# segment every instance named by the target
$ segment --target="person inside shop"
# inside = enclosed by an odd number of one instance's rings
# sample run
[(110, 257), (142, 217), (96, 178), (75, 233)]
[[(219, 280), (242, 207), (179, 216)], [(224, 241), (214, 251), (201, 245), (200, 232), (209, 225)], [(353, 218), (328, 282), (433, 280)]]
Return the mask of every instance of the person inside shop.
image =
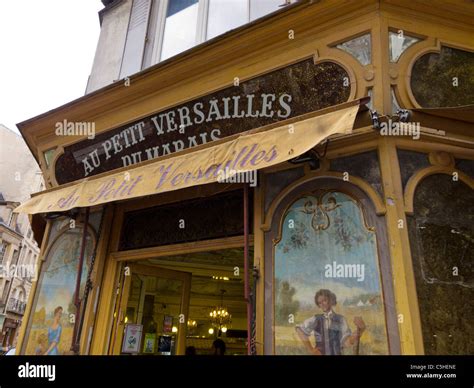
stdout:
[(219, 356), (224, 356), (225, 354), (226, 349), (226, 345), (224, 341), (221, 339), (215, 339), (212, 345), (213, 354)]

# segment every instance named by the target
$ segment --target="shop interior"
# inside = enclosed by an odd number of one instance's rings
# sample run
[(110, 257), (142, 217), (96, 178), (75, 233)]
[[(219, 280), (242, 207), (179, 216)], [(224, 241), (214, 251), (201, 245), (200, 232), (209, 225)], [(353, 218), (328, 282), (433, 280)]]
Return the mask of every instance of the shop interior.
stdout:
[[(247, 308), (244, 287), (244, 248), (235, 248), (170, 256), (141, 260), (130, 265), (130, 281), (125, 299), (126, 306), (124, 324), (125, 330), (135, 324), (140, 330), (138, 351), (130, 354), (153, 355), (171, 355), (180, 354), (195, 355), (210, 355), (215, 353), (214, 340), (221, 339), (225, 344), (225, 355), (243, 355), (247, 353)], [(121, 347), (121, 354), (128, 354), (125, 343)], [(128, 341), (126, 332), (121, 342)], [(253, 251), (250, 247), (249, 257), (253, 257)], [(253, 280), (249, 273), (251, 289)]]

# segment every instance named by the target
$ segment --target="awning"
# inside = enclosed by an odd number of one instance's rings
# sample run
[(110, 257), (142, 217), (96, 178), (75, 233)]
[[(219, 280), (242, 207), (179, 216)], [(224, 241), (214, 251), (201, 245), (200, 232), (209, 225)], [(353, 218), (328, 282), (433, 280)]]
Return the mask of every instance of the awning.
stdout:
[(452, 107), (430, 108), (419, 108), (411, 109), (412, 112), (416, 112), (436, 117), (437, 118), (444, 118), (453, 120), (464, 121), (473, 125), (474, 121), (474, 105), (463, 105), (465, 106)]
[(326, 138), (336, 133), (351, 133), (361, 100), (350, 102), (246, 132), (208, 144), (125, 168), (113, 173), (107, 173), (84, 179), (77, 183), (62, 186), (38, 193), (29, 200), (15, 209), (15, 212), (22, 212), (31, 214), (64, 211), (78, 207), (88, 207), (110, 202), (140, 197), (221, 181), (228, 181), (234, 175), (265, 168), (281, 163), (305, 153)]

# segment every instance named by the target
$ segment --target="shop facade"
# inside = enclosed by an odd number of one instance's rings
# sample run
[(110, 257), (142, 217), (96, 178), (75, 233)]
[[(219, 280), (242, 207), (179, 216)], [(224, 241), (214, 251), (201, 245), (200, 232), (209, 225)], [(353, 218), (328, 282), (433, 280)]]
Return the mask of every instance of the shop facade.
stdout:
[[(191, 345), (203, 355), (218, 335), (232, 354), (308, 354), (305, 338), (316, 346), (321, 341), (322, 303), (330, 303), (344, 334), (319, 346), (328, 354), (473, 354), (473, 344), (464, 340), (471, 326), (463, 317), (472, 314), (473, 238), (474, 212), (473, 89), (474, 56), (472, 10), (466, 5), (428, 5), (423, 2), (352, 1), (299, 2), (19, 125), (20, 130), (41, 166), (48, 189), (17, 209), (33, 215), (33, 230), (42, 247), (39, 275), (32, 288), (18, 344), (21, 354), (184, 354)], [(211, 319), (213, 311), (224, 306), (232, 321)], [(87, 124), (93, 123), (96, 136), (88, 138)]]

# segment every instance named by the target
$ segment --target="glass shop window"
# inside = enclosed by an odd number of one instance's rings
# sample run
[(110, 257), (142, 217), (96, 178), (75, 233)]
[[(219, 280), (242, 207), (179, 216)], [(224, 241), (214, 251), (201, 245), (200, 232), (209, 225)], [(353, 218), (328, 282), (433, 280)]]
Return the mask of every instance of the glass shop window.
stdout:
[(474, 311), (474, 232), (474, 190), (461, 181), (454, 181), (451, 175), (438, 174), (429, 176), (419, 183), (415, 193), (413, 217), (408, 218), (410, 241), (422, 327), (425, 354), (434, 355), (474, 354), (474, 340), (472, 335)]
[(279, 236), (274, 243), (274, 333), (275, 355), (307, 355), (311, 354), (334, 355), (372, 355), (389, 353), (385, 313), (385, 306), (383, 297), (375, 228), (367, 226), (361, 206), (355, 199), (341, 192), (328, 191), (316, 194), (309, 194), (299, 198), (284, 213)]

